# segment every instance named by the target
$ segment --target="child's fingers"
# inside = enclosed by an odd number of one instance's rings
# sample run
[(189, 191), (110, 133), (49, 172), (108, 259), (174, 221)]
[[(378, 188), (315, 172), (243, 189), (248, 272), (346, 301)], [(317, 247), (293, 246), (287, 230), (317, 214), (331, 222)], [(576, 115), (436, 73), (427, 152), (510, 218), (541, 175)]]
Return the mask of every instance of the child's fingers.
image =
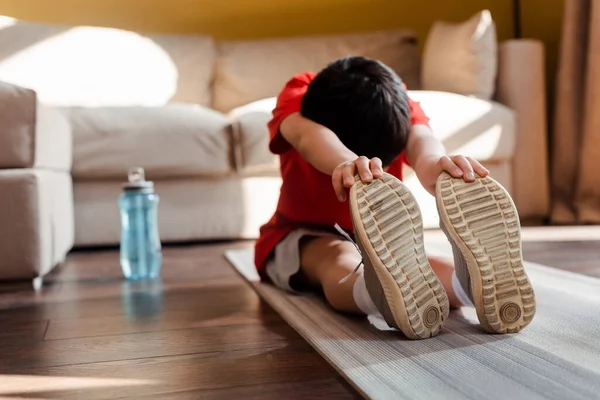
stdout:
[(453, 177), (458, 178), (462, 177), (463, 173), (462, 169), (457, 166), (450, 157), (446, 156), (442, 156), (438, 162), (439, 166), (443, 170), (449, 172)]
[(470, 163), (475, 173), (479, 175), (484, 177), (488, 175), (490, 171), (486, 169), (482, 164), (475, 160), (470, 157), (466, 157), (467, 159)]
[(336, 168), (333, 173), (332, 176), (332, 183), (334, 190), (335, 194), (339, 201), (345, 201), (345, 193), (343, 184), (342, 179), (341, 169), (340, 168)]
[(364, 156), (360, 156), (354, 163), (356, 166), (356, 171), (359, 175), (362, 181), (365, 182), (369, 182), (373, 177), (372, 173), (371, 173), (369, 160), (368, 158)]
[(452, 161), (461, 169), (463, 173), (463, 177), (465, 181), (470, 182), (474, 181), (475, 177), (471, 164), (467, 158), (459, 155), (460, 156), (456, 156), (452, 157)]
[(345, 186), (346, 188), (345, 172), (343, 171), (347, 168), (347, 163), (339, 165), (333, 172), (332, 177), (332, 183), (337, 199), (342, 202), (346, 200), (346, 191)]
[(356, 167), (354, 163), (352, 162), (347, 162), (349, 163), (345, 164), (342, 170), (343, 179), (344, 187), (349, 188), (353, 185), (355, 181), (354, 178), (357, 172), (356, 171)]
[(332, 183), (338, 200), (342, 202), (346, 200), (346, 188), (352, 187), (355, 181), (355, 175), (358, 174), (363, 182), (369, 182), (375, 177), (379, 177), (383, 174), (382, 161), (378, 158), (374, 158), (370, 160), (364, 155), (353, 161), (344, 162), (336, 167), (332, 174)]
[(370, 160), (370, 169), (372, 174), (374, 178), (379, 178), (382, 176), (383, 172), (382, 162), (380, 158), (375, 157)]

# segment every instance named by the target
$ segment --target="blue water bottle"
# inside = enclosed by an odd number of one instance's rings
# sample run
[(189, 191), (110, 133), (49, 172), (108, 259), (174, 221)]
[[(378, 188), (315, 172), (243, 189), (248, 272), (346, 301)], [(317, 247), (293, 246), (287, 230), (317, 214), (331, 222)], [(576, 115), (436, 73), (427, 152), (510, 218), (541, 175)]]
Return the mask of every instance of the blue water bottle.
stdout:
[(157, 278), (160, 274), (162, 260), (161, 245), (158, 231), (157, 212), (159, 197), (155, 192), (153, 182), (145, 180), (144, 170), (140, 168), (132, 168), (128, 174), (128, 182), (123, 185), (123, 192), (119, 197), (119, 201), (122, 229), (120, 249), (120, 260), (123, 273), (126, 278), (133, 280)]

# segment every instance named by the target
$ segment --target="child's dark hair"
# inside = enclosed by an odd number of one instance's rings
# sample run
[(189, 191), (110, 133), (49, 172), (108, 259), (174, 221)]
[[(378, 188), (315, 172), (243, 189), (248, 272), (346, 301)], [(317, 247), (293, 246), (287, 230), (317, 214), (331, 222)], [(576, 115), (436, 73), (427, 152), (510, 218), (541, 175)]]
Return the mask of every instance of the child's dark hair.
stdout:
[(348, 148), (360, 156), (379, 157), (385, 167), (389, 165), (405, 148), (410, 127), (410, 109), (407, 95), (401, 80), (393, 70), (381, 62), (363, 57), (346, 57), (333, 62), (320, 72), (310, 84), (301, 104), (301, 113), (305, 117), (332, 130)]

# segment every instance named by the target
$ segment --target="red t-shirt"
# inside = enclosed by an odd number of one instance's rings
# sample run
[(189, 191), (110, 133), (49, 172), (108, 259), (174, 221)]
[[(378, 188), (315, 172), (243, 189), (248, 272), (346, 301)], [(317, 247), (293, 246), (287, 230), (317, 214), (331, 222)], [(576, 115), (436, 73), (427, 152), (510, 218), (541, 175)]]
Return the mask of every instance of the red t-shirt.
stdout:
[[(271, 220), (261, 227), (259, 238), (255, 245), (255, 264), (260, 274), (264, 277), (264, 270), (266, 262), (276, 245), (290, 232), (301, 227), (331, 230), (337, 222), (347, 232), (353, 232), (348, 201), (342, 203), (336, 197), (330, 176), (319, 171), (306, 161), (301, 156), (279, 132), (280, 123), (292, 113), (300, 112), (302, 99), (315, 75), (312, 71), (295, 75), (285, 86), (278, 97), (276, 106), (272, 113), (273, 117), (268, 124), (270, 135), (269, 148), (271, 152), (280, 156), (280, 164), (282, 183), (277, 209)], [(412, 125), (422, 124), (427, 125), (429, 120), (419, 105), (409, 99)], [(387, 167), (387, 172), (402, 180), (402, 165), (408, 162), (404, 153), (403, 153)]]

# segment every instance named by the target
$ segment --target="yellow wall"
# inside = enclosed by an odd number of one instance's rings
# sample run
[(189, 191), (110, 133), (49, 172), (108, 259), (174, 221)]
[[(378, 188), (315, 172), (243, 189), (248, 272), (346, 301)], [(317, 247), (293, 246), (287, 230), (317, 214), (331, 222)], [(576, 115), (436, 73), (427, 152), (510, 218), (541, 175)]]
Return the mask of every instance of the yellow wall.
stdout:
[(511, 0), (308, 0), (0, 0), (0, 14), (26, 19), (72, 24), (87, 24), (165, 32), (192, 32), (209, 33), (218, 38), (246, 38), (354, 31), (405, 27), (415, 29), (423, 40), (433, 20), (440, 19), (459, 21), (465, 19), (480, 9), (488, 8), (497, 22), (499, 35), (503, 40), (512, 34)]
[[(499, 40), (510, 38), (513, 32), (512, 13), (512, 0), (0, 0), (0, 14), (26, 19), (71, 24), (88, 24), (162, 32), (191, 32), (206, 33), (222, 39), (270, 37), (394, 28), (410, 28), (418, 32), (422, 44), (434, 20), (462, 21), (480, 9), (489, 8), (497, 25)], [(522, 0), (523, 36), (544, 40), (548, 57), (548, 76), (549, 88), (553, 86), (564, 0)]]

